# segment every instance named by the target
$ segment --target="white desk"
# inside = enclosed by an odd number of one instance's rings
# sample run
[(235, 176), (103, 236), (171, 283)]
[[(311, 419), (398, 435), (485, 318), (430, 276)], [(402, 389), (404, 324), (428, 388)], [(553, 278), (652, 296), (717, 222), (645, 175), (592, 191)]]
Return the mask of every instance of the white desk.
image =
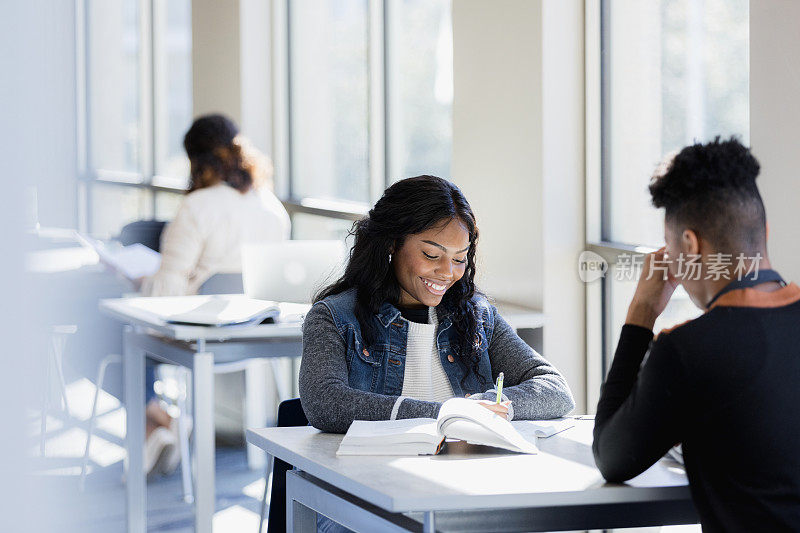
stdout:
[(337, 457), (335, 453), (343, 435), (321, 433), (312, 427), (249, 429), (246, 436), (250, 442), (297, 468), (287, 473), (287, 532), (315, 532), (316, 510), (356, 531), (370, 532), (389, 531), (553, 531), (696, 523), (697, 517), (682, 468), (664, 459), (627, 484), (606, 484), (594, 464), (591, 448), (593, 421), (579, 420), (575, 427), (548, 439), (539, 439), (540, 455), (496, 454), (483, 447), (480, 454), (473, 453), (477, 448), (449, 444), (448, 453), (436, 456), (406, 457)]
[(260, 357), (299, 357), (302, 352), (302, 337), (300, 316), (308, 310), (309, 305), (281, 304), (282, 316), (296, 316), (297, 321), (242, 327), (205, 327), (168, 324), (158, 317), (132, 305), (130, 299), (109, 299), (99, 301), (101, 311), (127, 324), (123, 339), (124, 401), (127, 412), (126, 416), (128, 467), (126, 485), (127, 509), (127, 529), (129, 533), (144, 533), (146, 529), (146, 482), (143, 468), (145, 387), (144, 380), (146, 355), (162, 362), (184, 366), (193, 372), (194, 425), (195, 519), (195, 532), (211, 533), (215, 501), (214, 411), (214, 364)]

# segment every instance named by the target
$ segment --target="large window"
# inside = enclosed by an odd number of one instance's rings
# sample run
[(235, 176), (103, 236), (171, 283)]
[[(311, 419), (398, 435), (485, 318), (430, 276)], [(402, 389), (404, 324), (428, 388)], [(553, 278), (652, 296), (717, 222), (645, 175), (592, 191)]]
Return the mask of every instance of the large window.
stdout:
[(450, 179), (452, 136), (452, 35), (449, 0), (346, 0), (322, 3), (310, 0), (287, 0), (286, 9), (287, 102), (275, 102), (288, 108), (285, 137), (287, 148), (276, 147), (276, 158), (285, 151), (288, 163), (275, 165), (286, 170), (286, 175), (277, 177), (287, 182), (287, 204), (292, 213), (294, 238), (329, 238), (342, 236), (350, 223), (325, 224), (319, 217), (338, 218), (349, 221), (361, 216), (390, 183), (417, 174), (434, 174)]
[(603, 146), (605, 193), (603, 239), (616, 242), (658, 244), (663, 242), (663, 224), (657, 211), (651, 208), (647, 188), (649, 177), (665, 155), (695, 141), (705, 141), (717, 135), (739, 135), (747, 143), (749, 129), (748, 0), (665, 0), (657, 1), (615, 0), (604, 3), (603, 24), (604, 131)]
[[(377, 200), (386, 186), (401, 178), (425, 173), (450, 178), (453, 82), (451, 0), (340, 0), (332, 3), (309, 0), (274, 0), (272, 27), (273, 124), (257, 125), (273, 133), (277, 191), (292, 215), (294, 238), (339, 238)], [(86, 224), (90, 232), (101, 237), (112, 237), (127, 222), (142, 218), (171, 219), (187, 183), (188, 165), (180, 142), (192, 119), (191, 0), (86, 0), (85, 5), (85, 56)]]
[(452, 101), (453, 97), (452, 26), (450, 1), (411, 0), (398, 1), (387, 2), (391, 23), (387, 27), (388, 63), (387, 80), (387, 95), (389, 181), (393, 182), (406, 177), (427, 174), (450, 178), (452, 144)]
[[(588, 132), (599, 136), (599, 143), (587, 142), (587, 150), (598, 149), (599, 159), (587, 154), (589, 161), (600, 161), (598, 172), (588, 171), (599, 183), (597, 187), (588, 182), (589, 222), (587, 231), (592, 250), (601, 254), (611, 266), (599, 289), (589, 288), (589, 327), (602, 328), (603, 352), (590, 360), (607, 370), (638, 276), (631, 276), (631, 255), (663, 246), (663, 213), (652, 207), (647, 186), (656, 167), (668, 154), (696, 141), (707, 141), (718, 135), (725, 137), (737, 134), (746, 144), (749, 136), (748, 0), (666, 0), (647, 2), (632, 0), (605, 0), (594, 17), (587, 11), (587, 20), (596, 20), (600, 29), (596, 42), (587, 44), (587, 58), (596, 58), (601, 67), (596, 81), (587, 76), (587, 85), (600, 93), (599, 109), (591, 109), (591, 97), (587, 106), (587, 118), (593, 112), (600, 116), (598, 132)], [(696, 316), (700, 313), (680, 288), (656, 325), (656, 331)], [(599, 53), (593, 55), (591, 46), (599, 46)]]
[(87, 70), (88, 75), (87, 86), (90, 99), (88, 104), (89, 118), (89, 165), (93, 168), (119, 179), (126, 177), (128, 181), (140, 181), (141, 167), (141, 130), (140, 126), (141, 98), (140, 68), (141, 38), (139, 29), (140, 11), (136, 0), (94, 0), (86, 3), (89, 52)]
[(85, 34), (84, 89), (85, 103), (84, 132), (86, 156), (85, 180), (87, 229), (94, 235), (106, 238), (115, 235), (124, 224), (137, 219), (154, 217), (171, 219), (177, 206), (181, 190), (187, 184), (188, 162), (183, 153), (182, 138), (192, 119), (191, 54), (191, 0), (88, 0), (84, 5)]
[(331, 198), (363, 202), (369, 202), (369, 121), (368, 0), (342, 0), (335, 2), (319, 2), (315, 0), (291, 0), (290, 5), (290, 73), (292, 189), (293, 196)]

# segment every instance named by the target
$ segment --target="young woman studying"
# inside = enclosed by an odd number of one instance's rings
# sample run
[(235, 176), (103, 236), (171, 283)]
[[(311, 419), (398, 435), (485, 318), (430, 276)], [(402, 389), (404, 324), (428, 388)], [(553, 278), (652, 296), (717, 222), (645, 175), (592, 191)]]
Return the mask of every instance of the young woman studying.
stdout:
[[(290, 224), (288, 214), (269, 187), (272, 171), (270, 160), (257, 150), (241, 135), (235, 123), (224, 115), (212, 114), (197, 118), (184, 137), (184, 147), (191, 166), (190, 187), (174, 220), (167, 225), (160, 239), (161, 264), (157, 274), (143, 280), (141, 291), (145, 296), (179, 296), (193, 294), (213, 275), (219, 273), (241, 273), (241, 250), (243, 243), (279, 241), (289, 238)], [(147, 389), (145, 466), (148, 472), (170, 473), (180, 463), (175, 425), (170, 416), (160, 405), (153, 390), (155, 379), (155, 366), (148, 363), (146, 385)]]
[(205, 281), (216, 273), (241, 273), (241, 248), (244, 243), (281, 241), (289, 238), (290, 225), (289, 216), (281, 203), (270, 189), (272, 166), (268, 158), (256, 149), (241, 135), (235, 122), (219, 114), (202, 116), (196, 119), (184, 137), (184, 146), (191, 165), (189, 189), (174, 220), (167, 225), (161, 237), (161, 267), (153, 277), (144, 279), (142, 293), (151, 296), (166, 296), (195, 294)]
[(397, 182), (388, 189), (367, 216), (353, 225), (354, 245), (343, 277), (320, 292), (304, 321), (303, 352), (299, 385), (303, 409), (312, 425), (327, 432), (345, 432), (353, 420), (383, 420), (437, 416), (441, 403), (449, 398), (467, 396), (476, 400), (496, 400), (492, 389), (500, 372), (505, 373), (504, 404), (486, 401), (484, 406), (511, 419), (542, 419), (563, 416), (575, 406), (567, 382), (553, 366), (523, 342), (474, 285), (475, 260), (478, 231), (471, 207), (456, 185), (434, 176), (419, 176)]

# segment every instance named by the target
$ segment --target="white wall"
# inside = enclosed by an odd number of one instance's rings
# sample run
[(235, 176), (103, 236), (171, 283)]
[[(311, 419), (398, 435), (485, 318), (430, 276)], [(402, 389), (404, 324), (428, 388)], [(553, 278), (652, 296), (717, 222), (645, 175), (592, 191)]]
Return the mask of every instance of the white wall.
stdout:
[(541, 39), (541, 7), (539, 3), (522, 0), (487, 2), (480, 0), (458, 0), (452, 5), (454, 78), (452, 178), (463, 190), (475, 211), (481, 233), (479, 244), (479, 282), (482, 289), (498, 299), (541, 308), (543, 304), (542, 136)]
[(544, 309), (548, 322), (544, 330), (544, 352), (566, 376), (575, 396), (578, 412), (586, 412), (585, 287), (577, 274), (577, 259), (585, 245), (585, 208), (584, 45), (584, 7), (582, 1), (544, 0), (542, 21), (543, 59), (542, 79), (543, 91), (542, 149), (544, 264)]
[(453, 3), (454, 73), (453, 137), (453, 180), (461, 187), (475, 210), (481, 233), (479, 248), (479, 286), (495, 299), (543, 309), (547, 316), (543, 352), (565, 375), (575, 395), (578, 411), (585, 410), (584, 289), (577, 276), (577, 258), (584, 245), (583, 2), (508, 0), (489, 2), (478, 0), (460, 0)]
[(192, 70), (193, 92), (193, 115), (197, 115), (214, 112), (224, 113), (234, 119), (237, 123), (241, 122), (240, 17), (240, 1), (192, 0)]
[(270, 24), (270, 3), (259, 0), (233, 0), (222, 2), (215, 0), (192, 0), (192, 56), (193, 116), (215, 112), (223, 113), (234, 119), (253, 144), (269, 155), (272, 147), (271, 123)]
[(773, 266), (786, 278), (800, 283), (800, 223), (797, 218), (800, 205), (800, 106), (800, 30), (800, 2), (793, 0), (750, 0), (750, 135), (753, 152), (761, 164), (761, 175), (757, 180), (765, 202), (769, 226), (768, 249)]

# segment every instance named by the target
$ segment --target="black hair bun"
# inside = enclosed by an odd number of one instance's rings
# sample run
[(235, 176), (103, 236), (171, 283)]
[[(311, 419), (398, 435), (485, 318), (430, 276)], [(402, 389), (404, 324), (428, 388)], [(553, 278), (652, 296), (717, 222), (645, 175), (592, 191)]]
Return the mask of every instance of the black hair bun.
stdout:
[(212, 153), (217, 148), (231, 146), (235, 137), (239, 134), (238, 126), (229, 118), (220, 114), (209, 114), (197, 118), (187, 132), (184, 138), (184, 147), (188, 156), (193, 159), (204, 154)]
[(723, 141), (718, 135), (714, 140), (705, 144), (696, 143), (682, 149), (666, 167), (666, 172), (653, 178), (649, 187), (655, 207), (664, 207), (699, 196), (703, 196), (716, 191), (731, 190), (747, 190), (755, 188), (755, 181), (760, 169), (759, 163), (746, 147), (735, 136)]

